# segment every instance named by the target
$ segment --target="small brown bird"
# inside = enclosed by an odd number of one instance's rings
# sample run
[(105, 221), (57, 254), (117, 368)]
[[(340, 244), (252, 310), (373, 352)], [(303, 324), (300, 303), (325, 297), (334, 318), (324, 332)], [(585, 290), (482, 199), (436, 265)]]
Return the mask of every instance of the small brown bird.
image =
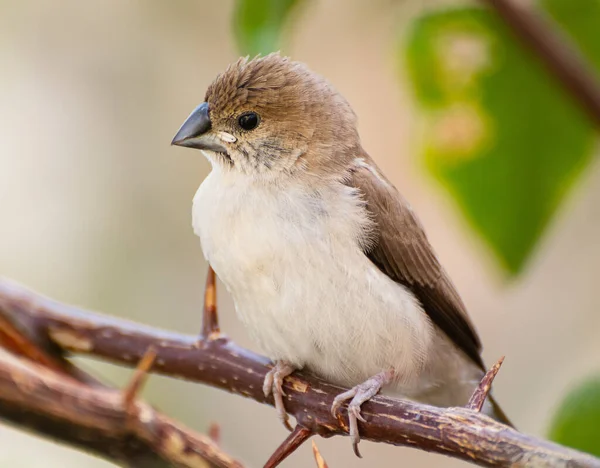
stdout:
[[(265, 395), (273, 394), (280, 417), (287, 424), (281, 386), (284, 377), (302, 367), (333, 383), (353, 388), (337, 397), (331, 410), (335, 413), (343, 402), (351, 399), (348, 409), (350, 435), (355, 448), (359, 440), (357, 420), (362, 420), (359, 406), (383, 389), (389, 393), (438, 406), (464, 405), (484, 373), (480, 342), (461, 299), (434, 252), (413, 210), (361, 146), (354, 113), (347, 102), (329, 83), (302, 64), (273, 53), (262, 58), (243, 58), (228, 67), (209, 87), (204, 102), (193, 111), (172, 141), (176, 145), (200, 149), (212, 164), (212, 171), (195, 194), (192, 220), (206, 258), (234, 298), (237, 313), (259, 346), (276, 364), (265, 380)], [(492, 398), (483, 411), (503, 422), (510, 424)]]

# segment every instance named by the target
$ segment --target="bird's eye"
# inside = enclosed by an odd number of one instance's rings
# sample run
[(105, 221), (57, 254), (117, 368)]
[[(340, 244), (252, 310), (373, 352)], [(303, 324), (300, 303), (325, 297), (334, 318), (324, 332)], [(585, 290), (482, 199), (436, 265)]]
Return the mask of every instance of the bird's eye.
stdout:
[(241, 128), (248, 131), (254, 129), (258, 126), (260, 119), (258, 115), (254, 112), (248, 112), (241, 115), (238, 119), (238, 123)]

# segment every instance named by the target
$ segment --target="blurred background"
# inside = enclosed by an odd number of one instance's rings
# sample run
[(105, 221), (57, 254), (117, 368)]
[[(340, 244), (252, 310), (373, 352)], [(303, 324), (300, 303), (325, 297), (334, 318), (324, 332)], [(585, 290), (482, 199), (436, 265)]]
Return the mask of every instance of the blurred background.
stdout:
[[(207, 266), (191, 227), (191, 199), (211, 167), (199, 152), (169, 146), (173, 134), (203, 96), (213, 77), (241, 54), (278, 48), (331, 80), (357, 112), (363, 145), (418, 212), (441, 259), (461, 293), (484, 343), (484, 358), (489, 365), (505, 354), (506, 360), (494, 386), (497, 398), (520, 430), (544, 436), (566, 392), (600, 369), (600, 300), (597, 289), (600, 267), (600, 171), (594, 160), (597, 147), (593, 126), (554, 82), (496, 21), (493, 14), (469, 3), (428, 0), (309, 0), (302, 2), (180, 0), (174, 3), (157, 0), (41, 0), (0, 3), (0, 274), (59, 300), (180, 332), (199, 330), (203, 287)], [(286, 435), (272, 408), (204, 386), (153, 376), (144, 393), (146, 400), (192, 428), (204, 432), (214, 420), (221, 425), (224, 449), (253, 466), (261, 466)], [(111, 464), (0, 425), (0, 467), (105, 467)], [(362, 442), (363, 461), (354, 457), (346, 437), (316, 441), (330, 467), (380, 466), (457, 467), (465, 463), (413, 450)], [(552, 0), (539, 4), (593, 63), (600, 63), (598, 28), (600, 4), (597, 0)], [(228, 294), (220, 287), (219, 301), (221, 328), (239, 344), (256, 350), (237, 320)], [(82, 367), (120, 386), (132, 372), (89, 360), (80, 360)], [(290, 468), (314, 466), (310, 446), (303, 446), (282, 465)]]

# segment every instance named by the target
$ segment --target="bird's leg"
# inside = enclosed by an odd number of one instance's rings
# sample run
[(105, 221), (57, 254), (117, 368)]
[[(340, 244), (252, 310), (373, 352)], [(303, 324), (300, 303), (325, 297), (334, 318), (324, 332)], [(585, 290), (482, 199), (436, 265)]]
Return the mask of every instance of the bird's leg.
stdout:
[(288, 376), (294, 372), (297, 369), (285, 361), (276, 361), (275, 366), (269, 371), (265, 377), (263, 385), (263, 391), (266, 398), (272, 393), (273, 395), (275, 406), (279, 418), (283, 423), (287, 429), (291, 431), (292, 429), (288, 421), (289, 418), (284, 406), (283, 397), (286, 396), (283, 390), (282, 385), (284, 378)]
[(349, 434), (355, 454), (359, 457), (361, 457), (358, 447), (360, 440), (357, 421), (367, 422), (361, 414), (361, 405), (369, 400), (377, 394), (383, 386), (391, 382), (394, 375), (394, 370), (388, 370), (375, 375), (364, 382), (343, 393), (336, 396), (331, 408), (331, 413), (335, 418), (337, 411), (344, 401), (351, 400), (348, 406), (349, 428)]

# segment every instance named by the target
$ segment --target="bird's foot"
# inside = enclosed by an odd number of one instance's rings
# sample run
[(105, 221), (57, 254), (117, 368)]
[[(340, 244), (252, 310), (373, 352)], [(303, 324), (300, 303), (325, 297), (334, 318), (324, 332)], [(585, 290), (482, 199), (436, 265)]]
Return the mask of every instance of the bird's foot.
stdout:
[(274, 367), (269, 371), (265, 377), (263, 385), (263, 391), (266, 398), (273, 393), (273, 395), (275, 406), (279, 418), (287, 429), (291, 431), (292, 427), (289, 423), (289, 418), (284, 406), (283, 397), (286, 396), (282, 386), (284, 378), (295, 372), (296, 368), (289, 364), (283, 361), (277, 361)]
[(354, 452), (358, 457), (362, 457), (357, 447), (360, 440), (360, 436), (358, 430), (358, 420), (366, 422), (361, 413), (361, 405), (371, 399), (380, 391), (382, 387), (390, 382), (394, 375), (394, 371), (390, 370), (379, 373), (362, 383), (343, 393), (336, 396), (332, 405), (331, 410), (332, 415), (337, 418), (337, 412), (344, 401), (351, 400), (348, 406), (349, 430), (349, 434), (352, 444)]

